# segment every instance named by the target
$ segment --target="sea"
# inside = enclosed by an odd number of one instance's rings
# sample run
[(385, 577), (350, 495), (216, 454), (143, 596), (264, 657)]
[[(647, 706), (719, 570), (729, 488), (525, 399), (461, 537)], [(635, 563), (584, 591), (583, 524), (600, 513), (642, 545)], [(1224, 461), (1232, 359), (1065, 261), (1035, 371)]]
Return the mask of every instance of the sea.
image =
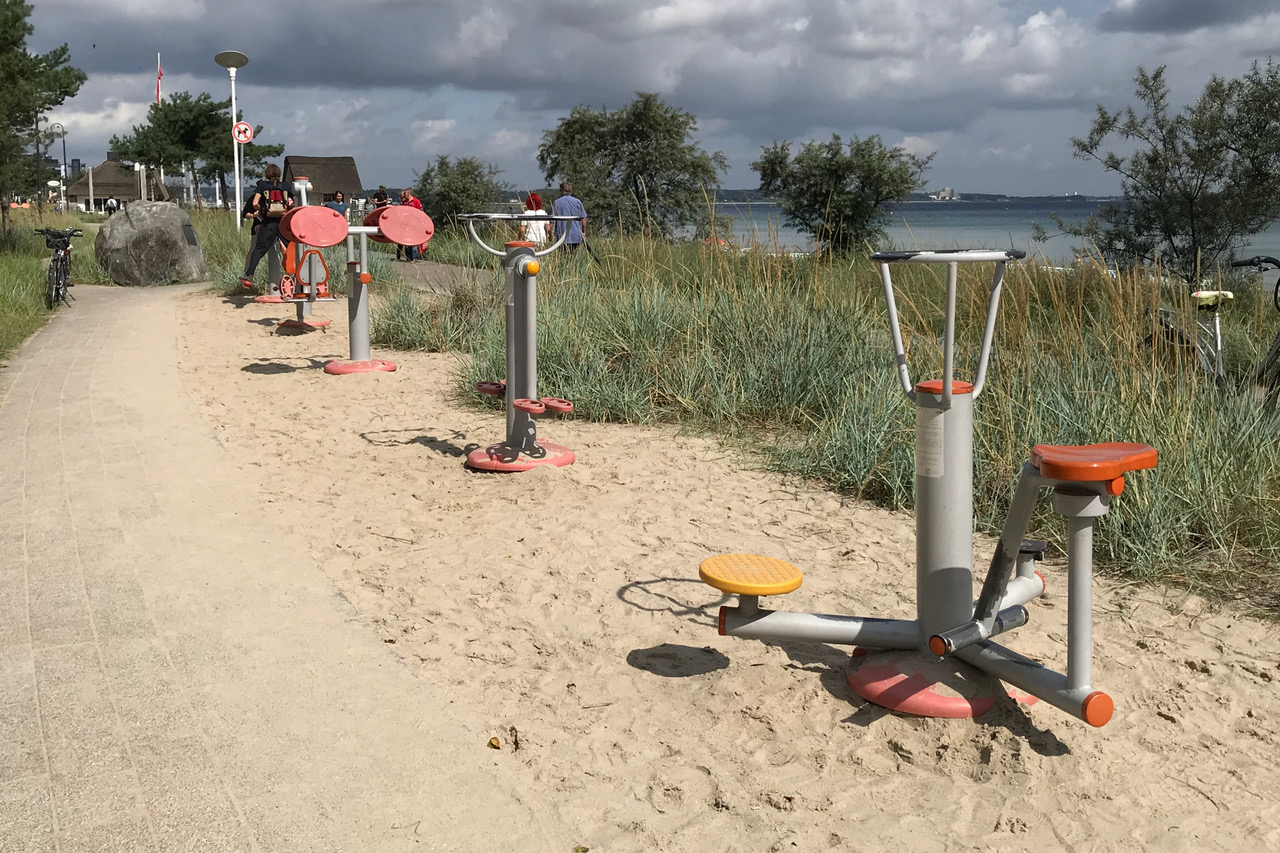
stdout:
[[(889, 241), (876, 250), (939, 249), (1020, 249), (1056, 265), (1068, 265), (1081, 251), (1080, 239), (1061, 234), (1053, 215), (1069, 222), (1078, 222), (1097, 212), (1106, 201), (1074, 195), (1057, 198), (1015, 198), (990, 200), (909, 201), (888, 206), (889, 220), (885, 228)], [(786, 225), (784, 216), (776, 203), (718, 203), (716, 212), (733, 220), (734, 239), (741, 245), (759, 244), (788, 251), (811, 251), (814, 243), (807, 235)], [(1244, 257), (1260, 254), (1280, 257), (1280, 220), (1265, 231), (1250, 238), (1237, 256)], [(1033, 225), (1041, 225), (1050, 236), (1041, 242), (1032, 240)]]

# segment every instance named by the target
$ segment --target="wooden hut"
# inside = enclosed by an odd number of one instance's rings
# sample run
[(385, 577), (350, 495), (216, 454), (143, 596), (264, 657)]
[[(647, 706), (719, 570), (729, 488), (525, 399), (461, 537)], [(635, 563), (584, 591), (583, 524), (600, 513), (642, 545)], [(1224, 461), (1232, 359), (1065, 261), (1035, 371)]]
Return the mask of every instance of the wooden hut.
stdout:
[(329, 157), (285, 156), (282, 181), (289, 186), (296, 177), (305, 177), (313, 184), (309, 194), (309, 202), (318, 204), (332, 201), (336, 192), (341, 190), (348, 200), (356, 193), (360, 192), (362, 186), (354, 158), (349, 156)]
[[(141, 199), (140, 179), (132, 164), (126, 165), (114, 155), (109, 155), (106, 161), (93, 169), (93, 204), (95, 210), (103, 211), (106, 199), (113, 197), (119, 202), (124, 203)], [(74, 205), (89, 204), (89, 176), (87, 171), (66, 188), (68, 203)], [(169, 195), (155, 170), (147, 170), (148, 196), (150, 200), (169, 201)]]

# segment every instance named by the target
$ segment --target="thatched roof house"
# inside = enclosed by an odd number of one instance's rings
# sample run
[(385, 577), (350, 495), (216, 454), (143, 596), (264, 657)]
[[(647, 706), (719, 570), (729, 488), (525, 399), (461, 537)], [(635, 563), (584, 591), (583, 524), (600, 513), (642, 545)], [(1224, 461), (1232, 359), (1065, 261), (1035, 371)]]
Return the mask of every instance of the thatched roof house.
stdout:
[(354, 158), (348, 156), (328, 157), (285, 156), (282, 180), (287, 186), (297, 177), (307, 177), (313, 186), (309, 194), (309, 201), (316, 203), (332, 201), (335, 192), (341, 190), (349, 200), (354, 193), (360, 192), (361, 184)]
[[(140, 177), (132, 165), (126, 166), (117, 158), (110, 156), (105, 162), (93, 168), (93, 202), (95, 210), (102, 210), (107, 198), (113, 197), (120, 202), (129, 202), (141, 199)], [(69, 204), (87, 204), (89, 200), (89, 175), (87, 171), (66, 189)], [(168, 193), (155, 170), (147, 170), (148, 195), (151, 200), (166, 201), (170, 199)]]

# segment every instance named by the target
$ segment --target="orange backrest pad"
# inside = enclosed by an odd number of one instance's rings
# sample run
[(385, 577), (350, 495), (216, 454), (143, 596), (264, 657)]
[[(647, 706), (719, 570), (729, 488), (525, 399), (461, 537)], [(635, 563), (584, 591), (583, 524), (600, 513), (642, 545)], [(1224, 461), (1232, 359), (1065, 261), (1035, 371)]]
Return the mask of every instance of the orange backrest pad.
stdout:
[(1043, 476), (1059, 480), (1077, 482), (1095, 482), (1115, 480), (1130, 471), (1153, 468), (1157, 466), (1158, 456), (1156, 449), (1144, 444), (1120, 442), (1078, 446), (1035, 445), (1031, 450), (1031, 462)]

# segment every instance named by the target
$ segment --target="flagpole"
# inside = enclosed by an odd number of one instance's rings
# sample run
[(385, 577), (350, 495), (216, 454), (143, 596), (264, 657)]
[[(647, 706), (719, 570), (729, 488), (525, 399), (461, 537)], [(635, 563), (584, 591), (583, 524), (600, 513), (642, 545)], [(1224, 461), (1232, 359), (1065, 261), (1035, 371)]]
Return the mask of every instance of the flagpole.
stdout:
[(161, 63), (160, 54), (158, 51), (157, 56), (157, 75), (156, 98), (156, 102), (160, 103), (162, 98), (161, 91), (162, 68)]

